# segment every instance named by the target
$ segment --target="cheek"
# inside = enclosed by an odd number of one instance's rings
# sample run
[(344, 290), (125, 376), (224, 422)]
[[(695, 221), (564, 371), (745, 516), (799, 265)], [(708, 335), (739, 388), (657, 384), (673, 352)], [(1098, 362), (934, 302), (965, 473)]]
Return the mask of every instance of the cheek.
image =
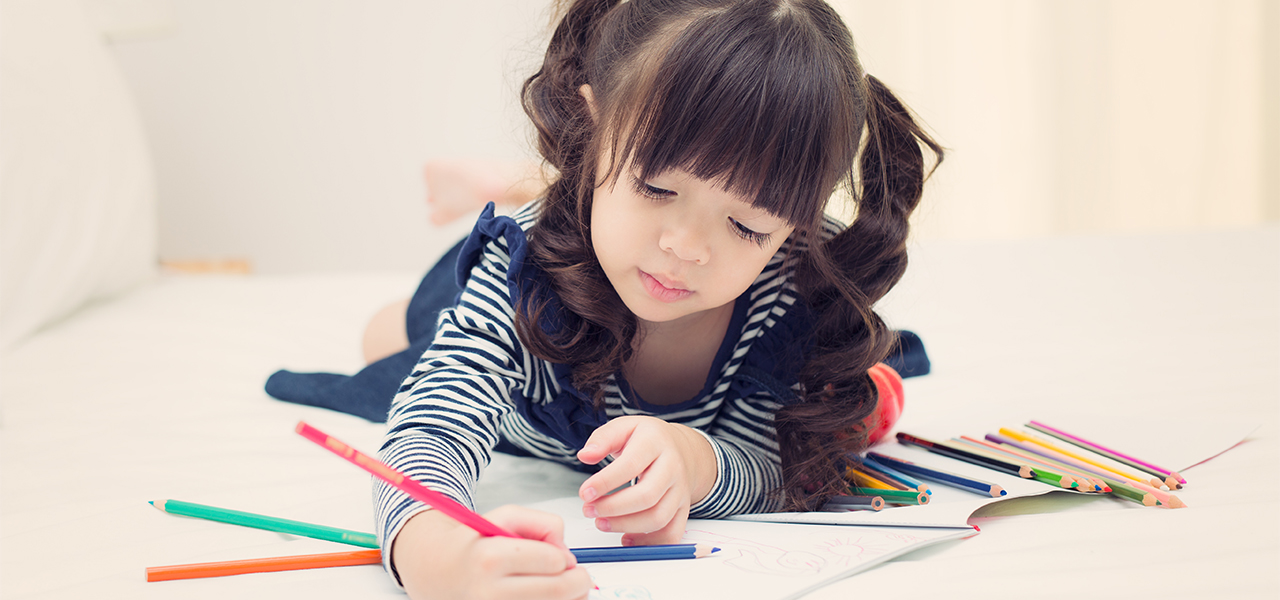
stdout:
[(621, 206), (618, 198), (608, 193), (607, 188), (597, 190), (591, 216), (591, 238), (596, 253), (599, 258), (607, 258), (616, 253), (625, 238), (627, 229), (626, 225), (628, 218)]

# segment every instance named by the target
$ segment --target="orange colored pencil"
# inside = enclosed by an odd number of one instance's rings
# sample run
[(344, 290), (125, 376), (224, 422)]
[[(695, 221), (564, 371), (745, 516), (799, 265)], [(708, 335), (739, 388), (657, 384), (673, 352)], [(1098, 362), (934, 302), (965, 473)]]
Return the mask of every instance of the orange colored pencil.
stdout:
[(216, 562), (150, 567), (146, 569), (147, 582), (226, 576), (242, 574), (360, 565), (380, 564), (382, 559), (380, 550), (363, 550), (333, 553), (276, 557)]

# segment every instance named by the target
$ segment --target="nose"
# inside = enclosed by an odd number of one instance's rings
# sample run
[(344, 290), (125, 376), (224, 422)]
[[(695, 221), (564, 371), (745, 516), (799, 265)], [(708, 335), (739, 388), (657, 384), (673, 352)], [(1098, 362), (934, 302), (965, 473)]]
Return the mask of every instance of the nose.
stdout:
[(708, 233), (696, 226), (696, 219), (678, 218), (669, 221), (665, 224), (659, 239), (659, 246), (664, 251), (672, 254), (682, 261), (691, 262), (698, 265), (706, 264), (710, 258), (711, 252)]

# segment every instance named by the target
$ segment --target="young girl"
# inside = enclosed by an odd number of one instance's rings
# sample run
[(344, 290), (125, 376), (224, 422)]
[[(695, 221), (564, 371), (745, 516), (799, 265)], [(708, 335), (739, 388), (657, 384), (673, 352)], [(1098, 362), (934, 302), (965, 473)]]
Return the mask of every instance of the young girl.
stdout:
[[(439, 315), (433, 341), (394, 396), (380, 458), (418, 480), (470, 507), (471, 491), (494, 449), (540, 457), (595, 471), (579, 489), (584, 512), (601, 530), (622, 533), (622, 544), (676, 543), (688, 518), (715, 518), (750, 512), (815, 509), (841, 488), (840, 458), (867, 445), (866, 419), (876, 405), (878, 367), (899, 341), (871, 308), (904, 274), (909, 216), (919, 201), (928, 166), (922, 145), (940, 161), (941, 151), (884, 85), (861, 70), (849, 32), (832, 8), (818, 0), (576, 0), (558, 24), (540, 70), (524, 83), (523, 98), (545, 160), (559, 173), (542, 198), (503, 218), (488, 207), (456, 254), (461, 292)], [(585, 597), (591, 583), (562, 544), (562, 526), (555, 517), (520, 508), (500, 508), (486, 516), (527, 539), (487, 538), (381, 484), (375, 494), (386, 567), (413, 597)], [(837, 185), (851, 186), (857, 216), (847, 228), (823, 216)]]

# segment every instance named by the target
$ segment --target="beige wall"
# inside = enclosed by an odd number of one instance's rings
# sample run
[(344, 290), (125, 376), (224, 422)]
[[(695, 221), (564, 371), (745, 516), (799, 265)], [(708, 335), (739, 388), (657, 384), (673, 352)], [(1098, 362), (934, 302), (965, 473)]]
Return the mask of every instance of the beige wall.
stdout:
[(1243, 226), (1279, 217), (1280, 194), (1276, 184), (1277, 152), (1276, 35), (1276, 3), (1269, 0), (1079, 1), (969, 0), (965, 2), (841, 0), (837, 3), (854, 33), (868, 69), (898, 90), (951, 151), (917, 220), (919, 238), (1016, 237), (1096, 231), (1162, 231)]
[[(166, 8), (172, 22), (165, 32), (117, 42), (113, 47), (139, 104), (157, 164), (162, 258), (248, 258), (260, 272), (423, 268), (466, 226), (438, 229), (427, 224), (419, 168), (428, 157), (527, 157), (526, 128), (514, 91), (536, 64), (547, 21), (548, 0), (379, 0), (148, 0)], [(1280, 219), (1280, 41), (1280, 3), (1273, 0), (898, 0), (835, 0), (851, 26), (869, 70), (897, 89), (951, 151), (917, 218), (917, 238), (987, 239), (1111, 231), (1158, 231), (1234, 227)]]

